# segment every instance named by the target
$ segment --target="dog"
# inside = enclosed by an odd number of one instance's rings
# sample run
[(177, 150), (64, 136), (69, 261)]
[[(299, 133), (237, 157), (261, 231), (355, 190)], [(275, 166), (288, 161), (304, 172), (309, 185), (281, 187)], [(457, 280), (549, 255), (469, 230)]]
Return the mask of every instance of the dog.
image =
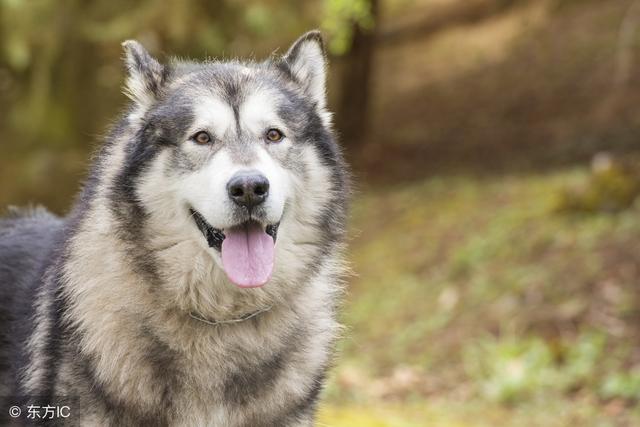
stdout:
[(157, 60), (136, 40), (123, 42), (126, 77), (125, 92), (132, 101), (94, 156), (88, 177), (69, 215), (61, 219), (41, 208), (12, 212), (0, 222), (0, 375), (4, 423), (27, 423), (33, 407), (65, 405), (45, 421), (52, 425), (110, 426), (313, 426), (317, 404), (340, 328), (336, 317), (347, 269), (344, 259), (347, 212), (350, 195), (350, 174), (333, 131), (325, 93), (327, 60), (320, 32), (312, 31), (298, 38), (284, 55), (274, 54), (262, 62)]

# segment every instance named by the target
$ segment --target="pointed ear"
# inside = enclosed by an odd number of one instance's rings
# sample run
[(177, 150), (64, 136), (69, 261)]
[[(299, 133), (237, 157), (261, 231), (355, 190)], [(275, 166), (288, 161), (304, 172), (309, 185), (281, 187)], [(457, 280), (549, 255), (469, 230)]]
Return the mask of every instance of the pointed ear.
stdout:
[(134, 40), (128, 40), (122, 43), (125, 56), (124, 60), (126, 69), (128, 74), (125, 88), (125, 92), (128, 97), (138, 104), (147, 107), (153, 103), (158, 97), (167, 77), (167, 68), (161, 64), (149, 54), (147, 50), (138, 42)]
[(324, 108), (326, 104), (326, 71), (327, 61), (322, 37), (320, 32), (316, 30), (308, 32), (295, 41), (283, 58), (291, 73), (294, 78), (312, 98), (317, 104), (319, 108)]

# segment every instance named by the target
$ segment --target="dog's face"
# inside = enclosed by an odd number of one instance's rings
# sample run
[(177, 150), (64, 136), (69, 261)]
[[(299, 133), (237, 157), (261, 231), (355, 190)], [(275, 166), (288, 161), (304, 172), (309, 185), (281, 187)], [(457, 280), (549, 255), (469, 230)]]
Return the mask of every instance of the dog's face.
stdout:
[(344, 195), (347, 191), (341, 157), (333, 139), (325, 106), (325, 58), (319, 33), (308, 33), (297, 41), (285, 55), (262, 63), (221, 62), (160, 64), (136, 42), (125, 42), (126, 61), (129, 71), (127, 89), (135, 104), (129, 119), (139, 127), (128, 154), (129, 173), (137, 176), (135, 197), (156, 224), (156, 232), (168, 234), (177, 241), (191, 238), (203, 246), (232, 283), (243, 288), (263, 286), (269, 282), (279, 259), (288, 256), (290, 264), (296, 251), (300, 254), (299, 269), (304, 268), (304, 255), (310, 248), (325, 249), (342, 233)]

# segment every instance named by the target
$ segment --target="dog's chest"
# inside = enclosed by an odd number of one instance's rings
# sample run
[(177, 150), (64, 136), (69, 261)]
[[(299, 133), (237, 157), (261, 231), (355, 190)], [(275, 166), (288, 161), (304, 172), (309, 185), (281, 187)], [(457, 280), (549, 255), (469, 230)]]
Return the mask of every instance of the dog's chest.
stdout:
[(235, 426), (258, 425), (263, 422), (279, 419), (307, 394), (318, 366), (306, 366), (300, 352), (303, 346), (284, 343), (279, 347), (275, 346), (268, 351), (245, 352), (241, 357), (231, 351), (224, 355), (230, 359), (218, 358), (191, 369), (190, 374), (185, 376), (172, 400), (175, 417), (170, 424), (177, 426), (187, 425), (202, 426)]

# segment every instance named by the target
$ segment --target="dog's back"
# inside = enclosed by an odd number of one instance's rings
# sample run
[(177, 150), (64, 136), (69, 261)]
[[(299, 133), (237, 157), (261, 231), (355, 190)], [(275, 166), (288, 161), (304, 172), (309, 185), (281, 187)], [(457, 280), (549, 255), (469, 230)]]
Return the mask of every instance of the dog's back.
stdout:
[(62, 230), (63, 220), (42, 209), (12, 212), (9, 216), (0, 220), (0, 396), (9, 396), (13, 391), (14, 378), (10, 375), (11, 354), (15, 354), (13, 343), (23, 340), (21, 329), (27, 329), (30, 322), (30, 304), (34, 298), (35, 287), (43, 273), (55, 245), (56, 238)]

